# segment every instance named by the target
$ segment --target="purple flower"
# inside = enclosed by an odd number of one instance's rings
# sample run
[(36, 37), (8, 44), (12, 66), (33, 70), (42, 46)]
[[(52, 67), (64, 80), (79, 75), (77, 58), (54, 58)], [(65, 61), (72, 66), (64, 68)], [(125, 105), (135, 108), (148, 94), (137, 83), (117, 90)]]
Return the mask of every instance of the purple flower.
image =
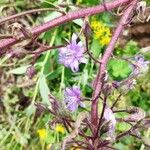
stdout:
[(59, 62), (60, 64), (64, 64), (65, 67), (70, 67), (73, 72), (75, 72), (79, 70), (79, 64), (82, 63), (86, 63), (87, 61), (87, 59), (83, 57), (84, 53), (84, 47), (82, 42), (81, 41), (77, 43), (77, 35), (75, 34), (73, 34), (72, 37), (70, 44), (69, 43), (66, 47), (60, 48), (59, 49)]
[(81, 101), (81, 92), (79, 87), (78, 86), (74, 86), (71, 88), (66, 88), (64, 94), (65, 98), (64, 101), (66, 105), (67, 109), (68, 109), (73, 112), (78, 109), (78, 106), (84, 107), (84, 105)]
[(137, 55), (136, 57), (135, 55), (135, 60), (136, 64), (134, 65), (134, 69), (133, 74), (135, 75), (139, 75), (140, 73), (144, 73), (148, 71), (148, 69), (149, 65), (148, 67), (149, 61), (145, 61), (143, 56), (141, 55)]
[(105, 118), (106, 122), (110, 122), (112, 127), (115, 128), (116, 122), (115, 116), (114, 115), (111, 109), (107, 106), (106, 106), (104, 114), (104, 120)]
[(115, 116), (112, 111), (107, 105), (104, 112), (104, 117), (105, 121), (109, 123), (109, 127), (108, 134), (111, 138), (113, 137), (114, 139), (114, 135), (113, 134), (115, 130), (116, 122)]

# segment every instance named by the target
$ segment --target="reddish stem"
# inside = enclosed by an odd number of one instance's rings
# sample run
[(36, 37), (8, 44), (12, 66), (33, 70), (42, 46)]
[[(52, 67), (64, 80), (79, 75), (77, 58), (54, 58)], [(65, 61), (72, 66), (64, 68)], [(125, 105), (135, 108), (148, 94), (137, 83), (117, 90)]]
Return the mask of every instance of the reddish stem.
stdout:
[(131, 13), (132, 13), (137, 2), (137, 0), (135, 0), (131, 2), (128, 7), (123, 14), (123, 15), (116, 29), (108, 46), (105, 51), (104, 55), (103, 55), (101, 60), (101, 64), (98, 71), (97, 76), (94, 83), (94, 90), (92, 98), (93, 99), (91, 111), (91, 116), (92, 122), (95, 127), (96, 128), (98, 124), (98, 96), (101, 91), (103, 83), (104, 83), (104, 79), (106, 68), (106, 66), (114, 50), (115, 45), (118, 39), (126, 24), (126, 23), (130, 17)]
[[(33, 28), (31, 31), (33, 38), (35, 35), (35, 37), (42, 33), (51, 29), (55, 27), (68, 22), (76, 19), (81, 18), (88, 16), (94, 15), (106, 11), (104, 6), (103, 5), (99, 5), (97, 6), (86, 8), (81, 9), (71, 12), (70, 12), (63, 16), (58, 17), (54, 19), (43, 24)], [(8, 38), (7, 40), (5, 39), (0, 40), (0, 50), (4, 49), (5, 48), (9, 47), (21, 41), (22, 40), (20, 40), (13, 38)], [(115, 1), (105, 4), (105, 5), (107, 8), (107, 10), (111, 10), (120, 6), (120, 5), (128, 3), (131, 0), (115, 0)], [(22, 33), (19, 37), (21, 38), (19, 39), (25, 39), (28, 37), (25, 37)]]

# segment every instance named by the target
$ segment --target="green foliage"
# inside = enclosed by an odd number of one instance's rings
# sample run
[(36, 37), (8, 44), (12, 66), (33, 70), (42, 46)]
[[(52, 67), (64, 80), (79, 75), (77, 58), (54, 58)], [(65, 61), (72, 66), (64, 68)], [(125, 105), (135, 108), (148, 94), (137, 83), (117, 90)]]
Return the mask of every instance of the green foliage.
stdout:
[(102, 47), (100, 45), (98, 40), (93, 39), (92, 42), (91, 47), (91, 51), (94, 57), (97, 58), (99, 57)]
[(139, 49), (138, 45), (135, 41), (131, 40), (124, 46), (126, 47), (122, 48), (118, 46), (117, 48), (116, 48), (114, 53), (116, 54), (114, 55), (121, 56), (130, 56), (130, 57), (136, 54), (137, 52), (138, 54)]
[(43, 75), (42, 74), (39, 80), (39, 89), (42, 99), (42, 103), (45, 104), (49, 104), (49, 97), (48, 96), (50, 93), (46, 80), (45, 76)]
[(131, 71), (132, 71), (130, 66), (128, 62), (124, 60), (120, 60), (116, 59), (115, 61), (115, 59), (111, 59), (109, 62), (108, 66), (108, 70), (110, 75), (114, 80), (118, 80), (118, 81), (122, 80), (126, 78), (130, 75)]
[(18, 75), (25, 74), (27, 69), (29, 66), (30, 65), (26, 66), (23, 66), (10, 70), (9, 73)]
[(131, 100), (131, 103), (135, 106), (141, 107), (143, 109), (149, 113), (150, 103), (149, 99), (150, 95), (150, 78), (148, 74), (150, 73), (148, 72), (145, 79), (145, 76), (140, 77), (138, 80), (138, 84), (135, 89), (129, 92), (127, 98), (127, 99)]
[(131, 127), (129, 124), (125, 123), (118, 123), (117, 128), (118, 131), (123, 131), (121, 132), (129, 130)]

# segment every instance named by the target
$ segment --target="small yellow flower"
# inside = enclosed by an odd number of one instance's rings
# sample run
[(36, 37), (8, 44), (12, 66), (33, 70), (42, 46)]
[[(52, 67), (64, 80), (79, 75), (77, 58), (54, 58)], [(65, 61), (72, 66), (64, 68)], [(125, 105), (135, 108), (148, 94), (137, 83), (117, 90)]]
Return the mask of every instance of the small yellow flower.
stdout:
[(94, 35), (94, 38), (100, 41), (100, 44), (103, 46), (107, 45), (110, 41), (111, 37), (110, 39), (111, 35), (110, 28), (105, 25), (107, 24), (105, 24), (101, 21), (93, 20), (91, 23), (91, 27), (93, 31)]
[(40, 129), (36, 132), (38, 133), (41, 140), (42, 140), (46, 139), (47, 135), (47, 133), (46, 129), (42, 128), (43, 129)]
[(94, 37), (96, 39), (98, 39), (103, 36), (103, 31), (101, 30), (97, 31), (97, 30), (93, 33), (95, 34)]
[(107, 45), (107, 43), (108, 45), (110, 41), (110, 37), (106, 36), (107, 37), (102, 37), (104, 38), (100, 39), (100, 44), (103, 46)]
[(56, 124), (55, 131), (60, 133), (63, 134), (65, 133), (65, 128), (60, 124)]

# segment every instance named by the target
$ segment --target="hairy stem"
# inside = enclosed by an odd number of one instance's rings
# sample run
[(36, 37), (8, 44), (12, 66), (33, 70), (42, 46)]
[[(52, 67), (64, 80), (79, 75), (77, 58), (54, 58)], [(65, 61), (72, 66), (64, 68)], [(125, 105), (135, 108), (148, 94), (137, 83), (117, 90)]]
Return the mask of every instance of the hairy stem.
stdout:
[(132, 1), (124, 12), (122, 17), (121, 18), (120, 22), (119, 22), (117, 27), (108, 46), (105, 51), (103, 56), (102, 57), (101, 61), (100, 59), (101, 64), (98, 71), (97, 76), (94, 83), (94, 90), (92, 98), (93, 99), (92, 103), (91, 114), (91, 119), (92, 123), (96, 128), (98, 124), (98, 103), (99, 93), (100, 93), (102, 89), (102, 85), (103, 85), (106, 72), (106, 66), (110, 58), (111, 57), (114, 50), (115, 45), (119, 37), (125, 26), (128, 21), (128, 20), (134, 9), (137, 2), (137, 0), (133, 0), (135, 1)]
[[(81, 9), (71, 12), (70, 12), (63, 16), (58, 17), (54, 19), (43, 24), (33, 28), (31, 31), (33, 38), (35, 35), (35, 37), (39, 35), (44, 32), (49, 30), (60, 25), (76, 19), (81, 18), (88, 16), (94, 15), (106, 11), (104, 6), (103, 5), (99, 5), (97, 6), (86, 8)], [(5, 39), (0, 40), (0, 50), (7, 48), (21, 41), (21, 39), (26, 39), (26, 37), (22, 34), (18, 37), (22, 37), (19, 40), (14, 38), (8, 38), (7, 40)], [(107, 8), (107, 10), (111, 10), (120, 6), (120, 5), (128, 3), (131, 0), (115, 0), (115, 1), (105, 4), (105, 5)]]

